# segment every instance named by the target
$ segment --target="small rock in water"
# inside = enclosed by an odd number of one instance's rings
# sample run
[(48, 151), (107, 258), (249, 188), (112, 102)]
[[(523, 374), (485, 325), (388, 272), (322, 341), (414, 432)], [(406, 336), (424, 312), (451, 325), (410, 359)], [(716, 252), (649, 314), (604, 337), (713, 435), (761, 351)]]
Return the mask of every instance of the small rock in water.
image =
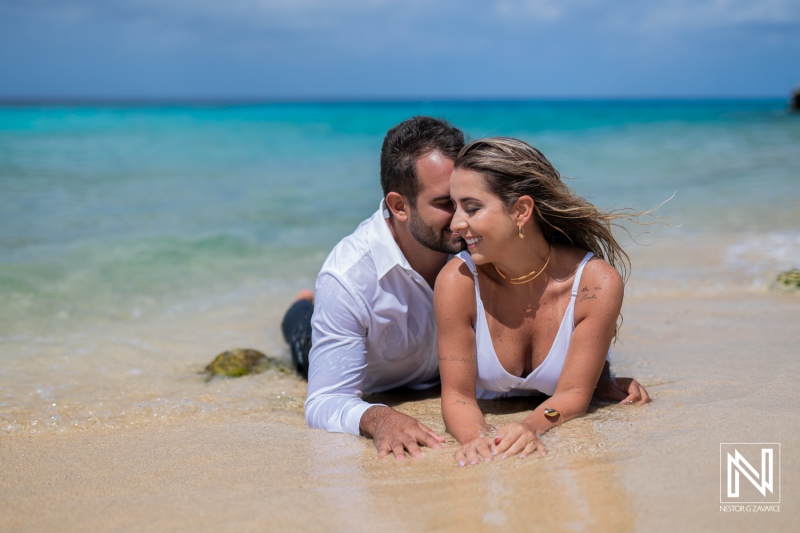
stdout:
[(788, 271), (780, 273), (772, 284), (770, 288), (778, 291), (795, 292), (800, 291), (800, 269), (795, 268)]
[(286, 373), (290, 373), (291, 369), (287, 364), (275, 358), (271, 358), (256, 350), (250, 349), (232, 349), (224, 352), (218, 355), (201, 373), (207, 374), (206, 383), (216, 376), (238, 377), (250, 374), (260, 373), (270, 368)]
[(800, 112), (800, 87), (794, 88), (794, 90), (790, 98), (789, 103), (789, 112)]

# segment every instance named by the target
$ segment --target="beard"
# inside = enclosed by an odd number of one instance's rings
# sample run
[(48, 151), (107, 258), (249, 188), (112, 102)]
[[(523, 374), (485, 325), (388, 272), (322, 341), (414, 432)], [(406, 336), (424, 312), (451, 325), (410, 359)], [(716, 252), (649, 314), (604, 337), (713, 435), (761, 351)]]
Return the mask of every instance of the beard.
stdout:
[[(460, 238), (452, 239), (451, 234), (448, 230), (443, 230), (438, 232), (432, 227), (426, 224), (420, 216), (416, 208), (411, 208), (408, 226), (409, 231), (415, 240), (427, 248), (441, 253), (456, 254), (465, 249), (467, 244)], [(449, 239), (446, 235), (450, 235)]]

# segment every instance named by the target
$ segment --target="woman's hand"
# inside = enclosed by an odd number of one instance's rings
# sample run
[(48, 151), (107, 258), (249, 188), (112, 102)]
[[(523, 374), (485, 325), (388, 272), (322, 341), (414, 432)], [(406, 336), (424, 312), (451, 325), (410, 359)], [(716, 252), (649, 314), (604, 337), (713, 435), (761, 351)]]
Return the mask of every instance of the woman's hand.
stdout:
[(633, 378), (621, 377), (614, 378), (605, 375), (600, 377), (596, 388), (594, 392), (594, 397), (601, 401), (611, 403), (617, 402), (621, 404), (626, 404), (631, 405), (635, 404), (639, 405), (647, 403), (651, 401), (646, 389)]
[(483, 436), (477, 438), (462, 445), (460, 449), (455, 453), (455, 458), (459, 466), (465, 466), (466, 464), (477, 465), (481, 460), (486, 461), (491, 461), (493, 456), (496, 455), (494, 441), (493, 437)]
[(537, 450), (540, 456), (544, 456), (547, 452), (535, 432), (522, 423), (512, 423), (502, 427), (497, 431), (493, 443), (495, 446), (495, 454), (499, 454), (503, 458), (509, 457), (518, 454), (519, 459), (523, 458)]

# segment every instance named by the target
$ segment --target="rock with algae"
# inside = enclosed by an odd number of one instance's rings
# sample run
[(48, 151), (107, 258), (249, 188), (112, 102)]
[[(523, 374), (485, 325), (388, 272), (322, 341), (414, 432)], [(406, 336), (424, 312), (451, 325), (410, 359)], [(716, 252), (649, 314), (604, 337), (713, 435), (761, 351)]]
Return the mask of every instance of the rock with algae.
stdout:
[(800, 292), (800, 269), (796, 268), (780, 273), (772, 284), (770, 288), (774, 290), (786, 292)]
[(205, 381), (208, 382), (216, 376), (236, 377), (263, 372), (271, 368), (284, 373), (291, 373), (292, 369), (285, 363), (277, 359), (269, 357), (255, 349), (232, 349), (219, 354), (200, 374), (207, 374)]

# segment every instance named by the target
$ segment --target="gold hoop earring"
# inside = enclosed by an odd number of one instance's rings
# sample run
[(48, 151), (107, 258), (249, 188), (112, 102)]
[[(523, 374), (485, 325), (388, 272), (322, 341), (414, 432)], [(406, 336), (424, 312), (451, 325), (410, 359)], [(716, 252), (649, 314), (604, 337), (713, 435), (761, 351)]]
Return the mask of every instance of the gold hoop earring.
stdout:
[(519, 226), (518, 229), (518, 234), (520, 239), (524, 239), (525, 235), (524, 231), (523, 226)]

